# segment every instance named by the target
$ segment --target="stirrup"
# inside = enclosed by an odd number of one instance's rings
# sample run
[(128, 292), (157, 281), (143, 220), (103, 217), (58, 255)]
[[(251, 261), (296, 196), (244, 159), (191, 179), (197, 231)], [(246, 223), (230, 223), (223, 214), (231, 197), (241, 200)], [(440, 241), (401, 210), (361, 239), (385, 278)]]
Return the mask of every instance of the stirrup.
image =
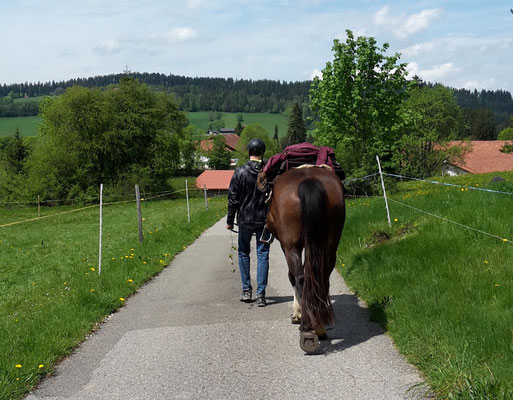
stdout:
[[(274, 241), (274, 237), (272, 233), (270, 233), (267, 227), (267, 225), (265, 225), (260, 239), (261, 242), (269, 245)], [(268, 239), (264, 239), (264, 235), (268, 232), (269, 234), (270, 235)]]

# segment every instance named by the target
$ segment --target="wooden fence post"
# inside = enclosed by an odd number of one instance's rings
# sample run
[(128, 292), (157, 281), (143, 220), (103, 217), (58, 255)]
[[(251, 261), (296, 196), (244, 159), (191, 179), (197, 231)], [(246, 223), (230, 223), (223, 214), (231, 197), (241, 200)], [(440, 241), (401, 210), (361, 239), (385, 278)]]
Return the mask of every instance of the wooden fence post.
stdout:
[(136, 184), (135, 187), (136, 201), (137, 207), (138, 221), (138, 225), (139, 241), (142, 245), (143, 241), (142, 218), (142, 214), (140, 196), (140, 192), (139, 185)]

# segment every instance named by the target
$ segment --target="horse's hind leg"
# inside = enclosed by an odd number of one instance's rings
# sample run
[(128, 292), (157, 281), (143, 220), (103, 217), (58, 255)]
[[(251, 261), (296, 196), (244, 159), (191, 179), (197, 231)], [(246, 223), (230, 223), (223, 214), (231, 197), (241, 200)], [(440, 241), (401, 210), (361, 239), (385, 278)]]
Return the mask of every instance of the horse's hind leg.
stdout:
[(294, 292), (293, 312), (291, 318), (291, 322), (294, 324), (301, 324), (301, 312), (300, 299), (302, 288), (302, 276), (303, 274), (302, 269), (301, 250), (296, 248), (290, 248), (288, 249), (284, 249), (286, 259), (289, 270), (289, 280), (293, 288)]

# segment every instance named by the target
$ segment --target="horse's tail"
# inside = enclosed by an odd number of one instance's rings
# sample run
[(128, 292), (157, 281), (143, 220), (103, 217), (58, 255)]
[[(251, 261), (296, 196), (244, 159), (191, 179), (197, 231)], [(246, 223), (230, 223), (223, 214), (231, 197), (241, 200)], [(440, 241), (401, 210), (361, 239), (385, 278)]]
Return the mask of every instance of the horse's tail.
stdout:
[(317, 327), (323, 324), (333, 323), (334, 315), (329, 295), (329, 276), (331, 271), (329, 267), (329, 254), (326, 241), (326, 201), (327, 197), (325, 189), (321, 181), (315, 178), (306, 178), (299, 186), (298, 191), (301, 207), (302, 231), (302, 237), (305, 248), (304, 281), (302, 295), (302, 315), (304, 326)]

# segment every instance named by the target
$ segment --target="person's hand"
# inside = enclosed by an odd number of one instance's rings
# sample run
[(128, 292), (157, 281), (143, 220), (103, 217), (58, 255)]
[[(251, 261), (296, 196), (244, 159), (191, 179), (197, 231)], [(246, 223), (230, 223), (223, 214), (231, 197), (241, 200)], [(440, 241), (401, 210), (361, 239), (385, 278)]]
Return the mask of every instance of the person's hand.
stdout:
[(232, 230), (233, 228), (233, 224), (227, 224), (226, 227), (227, 230)]

